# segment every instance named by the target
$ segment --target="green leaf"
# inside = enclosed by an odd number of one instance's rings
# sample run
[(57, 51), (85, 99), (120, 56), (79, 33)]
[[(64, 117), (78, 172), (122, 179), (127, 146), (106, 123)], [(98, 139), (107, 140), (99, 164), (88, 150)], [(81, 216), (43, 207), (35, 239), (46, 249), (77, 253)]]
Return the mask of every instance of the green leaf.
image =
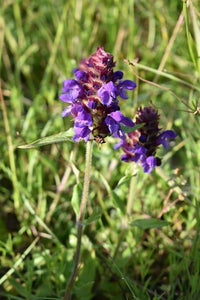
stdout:
[(141, 123), (139, 124), (132, 126), (134, 127), (129, 127), (122, 125), (120, 125), (120, 126), (123, 131), (123, 132), (127, 133), (135, 131), (144, 126), (145, 123)]
[(112, 190), (109, 184), (103, 175), (99, 173), (99, 175), (107, 191), (108, 192), (111, 199), (114, 205), (119, 208), (123, 215), (124, 213), (125, 215), (125, 208), (124, 204), (120, 198), (117, 194), (116, 191)]
[(120, 187), (124, 184), (128, 183), (133, 176), (136, 176), (136, 174), (134, 175), (127, 175), (122, 177), (119, 181), (116, 188), (115, 189), (119, 188)]
[(84, 224), (87, 225), (91, 224), (91, 223), (96, 221), (100, 219), (102, 215), (102, 213), (100, 209), (98, 208), (94, 209), (94, 210), (90, 217), (84, 221)]
[(111, 199), (116, 207), (118, 207), (123, 215), (125, 214), (125, 206), (124, 204), (118, 195), (115, 191), (111, 191), (110, 193)]
[(28, 298), (25, 296), (27, 296), (27, 292), (25, 287), (18, 282), (16, 282), (18, 281), (12, 278), (9, 278), (9, 281), (12, 286), (13, 286), (20, 296), (22, 296), (26, 298), (24, 299)]
[(150, 219), (138, 219), (132, 222), (131, 225), (132, 226), (136, 226), (140, 228), (146, 230), (144, 229), (157, 228), (161, 228), (165, 226), (170, 225), (170, 223), (166, 221), (158, 219), (152, 218), (148, 218)]
[(72, 137), (74, 134), (74, 132), (72, 128), (71, 128), (67, 131), (63, 132), (39, 139), (35, 141), (30, 143), (30, 144), (18, 146), (18, 148), (23, 149), (27, 149), (39, 147), (44, 146), (49, 144), (65, 142), (67, 141), (74, 142), (72, 139)]
[(93, 288), (93, 287), (95, 283), (96, 265), (96, 260), (93, 254), (94, 253), (88, 252), (84, 257), (84, 269), (83, 267), (80, 271), (80, 274), (78, 280), (75, 285), (74, 289), (75, 293), (77, 299), (82, 300), (87, 300), (92, 299), (94, 295)]

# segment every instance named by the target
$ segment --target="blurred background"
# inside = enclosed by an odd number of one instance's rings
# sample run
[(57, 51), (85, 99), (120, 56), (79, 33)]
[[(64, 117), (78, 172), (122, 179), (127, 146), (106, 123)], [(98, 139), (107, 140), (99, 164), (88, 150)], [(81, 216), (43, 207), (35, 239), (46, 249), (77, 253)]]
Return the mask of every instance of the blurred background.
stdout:
[[(72, 117), (62, 118), (61, 113), (65, 104), (58, 98), (64, 78), (74, 78), (72, 69), (78, 66), (80, 60), (92, 54), (99, 45), (114, 55), (116, 69), (124, 71), (124, 78), (136, 81), (137, 89), (129, 94), (129, 100), (120, 102), (121, 111), (134, 120), (137, 109), (141, 106), (152, 106), (160, 113), (160, 127), (174, 130), (178, 136), (168, 150), (160, 149), (159, 156), (163, 158), (162, 165), (149, 175), (131, 164), (121, 163), (120, 153), (113, 150), (114, 140), (110, 137), (102, 147), (94, 146), (88, 216), (97, 210), (94, 221), (86, 227), (83, 242), (80, 274), (75, 286), (72, 299), (84, 300), (131, 299), (200, 299), (199, 277), (200, 269), (199, 234), (200, 226), (199, 203), (200, 181), (199, 100), (200, 58), (199, 1), (161, 0), (138, 1), (130, 0), (124, 1), (112, 0), (92, 1), (82, 0), (54, 1), (8, 0), (0, 2), (0, 69), (1, 87), (0, 150), (1, 154), (0, 169), (0, 299), (62, 299), (67, 281), (70, 275), (76, 243), (75, 212), (79, 201), (84, 173), (85, 142), (76, 144), (69, 142), (50, 145), (37, 149), (23, 150), (16, 147), (43, 137), (67, 130), (73, 126)], [(156, 218), (170, 223), (164, 227), (155, 226), (143, 228), (133, 221), (141, 218)]]

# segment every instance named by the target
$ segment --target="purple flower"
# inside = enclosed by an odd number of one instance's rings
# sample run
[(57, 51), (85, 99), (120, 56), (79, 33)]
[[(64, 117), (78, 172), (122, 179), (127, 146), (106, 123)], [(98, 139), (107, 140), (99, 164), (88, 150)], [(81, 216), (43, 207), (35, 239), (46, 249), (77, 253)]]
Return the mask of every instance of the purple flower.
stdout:
[(84, 92), (82, 85), (77, 81), (73, 79), (67, 79), (63, 82), (63, 86), (62, 93), (59, 97), (62, 101), (71, 103), (78, 99), (79, 98), (83, 97)]
[(63, 110), (62, 115), (62, 117), (66, 117), (67, 116), (71, 113), (72, 105), (69, 106)]
[(129, 162), (131, 161), (131, 155), (126, 154), (122, 154), (121, 156), (121, 160), (128, 163)]
[(75, 68), (74, 73), (77, 79), (83, 81), (83, 82), (87, 82), (88, 78), (88, 74), (86, 72), (76, 69)]
[(128, 162), (133, 161), (140, 164), (143, 168), (143, 172), (147, 173), (151, 173), (153, 169), (157, 166), (161, 164), (161, 159), (155, 156), (158, 147), (161, 143), (166, 149), (169, 144), (169, 140), (176, 138), (176, 133), (171, 130), (164, 131), (160, 133), (159, 122), (159, 116), (157, 112), (153, 108), (149, 107), (144, 107), (143, 109), (141, 108), (137, 111), (136, 124), (142, 124), (143, 126), (138, 129), (128, 133), (114, 148), (117, 149), (121, 147), (125, 153), (121, 157), (122, 161)]
[(167, 130), (163, 132), (158, 136), (157, 140), (157, 144), (159, 145), (161, 144), (163, 145), (165, 149), (167, 149), (169, 145), (169, 140), (172, 139), (176, 138), (176, 136), (177, 136), (175, 132), (171, 130)]
[(119, 71), (117, 71), (113, 73), (113, 79), (112, 77), (113, 82), (117, 82), (116, 81), (123, 78), (123, 72)]
[(123, 80), (125, 81), (120, 81), (117, 87), (118, 91), (118, 95), (119, 94), (121, 98), (126, 99), (128, 99), (128, 97), (126, 93), (126, 90), (132, 90), (136, 88), (136, 83), (130, 80)]
[(119, 111), (113, 111), (115, 112), (111, 112), (108, 116), (112, 117), (115, 121), (121, 123), (126, 126), (129, 127), (133, 127), (135, 125), (132, 120), (127, 117), (126, 117)]
[(122, 115), (120, 111), (118, 96), (125, 99), (128, 99), (125, 90), (130, 90), (135, 88), (136, 84), (130, 80), (119, 81), (123, 78), (123, 72), (119, 71), (113, 71), (115, 64), (113, 57), (110, 53), (105, 52), (103, 48), (99, 47), (95, 53), (84, 59), (80, 62), (79, 67), (73, 70), (76, 79), (66, 79), (63, 83), (62, 93), (59, 97), (63, 102), (71, 103), (68, 107), (63, 110), (62, 116), (65, 117), (71, 114), (74, 119), (74, 128), (75, 134), (73, 139), (76, 141), (83, 139), (87, 142), (90, 137), (99, 142), (104, 142), (104, 138), (109, 135), (113, 135), (115, 137), (124, 138), (125, 136), (121, 124), (128, 127), (134, 126), (134, 123), (128, 118)]
[(80, 138), (84, 139), (86, 143), (88, 141), (90, 136), (91, 130), (86, 126), (79, 126), (79, 124), (75, 124), (74, 129), (75, 134), (73, 138), (74, 141), (78, 142)]
[(100, 98), (103, 105), (109, 106), (116, 97), (117, 88), (116, 87), (112, 81), (111, 81), (107, 83), (102, 85), (102, 87), (98, 90), (97, 94)]
[(145, 157), (145, 159), (141, 161), (141, 165), (143, 168), (143, 172), (146, 173), (151, 173), (154, 168), (156, 167), (157, 163), (157, 159), (153, 156), (147, 156), (149, 157)]
[(122, 130), (121, 131), (120, 123), (128, 127), (133, 127), (134, 125), (134, 124), (130, 118), (124, 116), (120, 111), (115, 111), (109, 114), (108, 114), (105, 120), (106, 125), (107, 125), (109, 130), (112, 135), (113, 133), (115, 137), (123, 138), (125, 136)]

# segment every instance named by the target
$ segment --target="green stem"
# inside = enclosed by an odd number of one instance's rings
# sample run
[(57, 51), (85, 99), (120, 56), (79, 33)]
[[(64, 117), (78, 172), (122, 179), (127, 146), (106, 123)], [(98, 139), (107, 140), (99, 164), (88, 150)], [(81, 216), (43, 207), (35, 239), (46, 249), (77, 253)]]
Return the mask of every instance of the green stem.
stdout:
[[(154, 73), (158, 75), (158, 76), (162, 76), (166, 78), (168, 78), (186, 86), (195, 90), (200, 91), (200, 89), (199, 87), (192, 84), (177, 77), (169, 73), (162, 71), (160, 71), (156, 69), (143, 65), (139, 63), (134, 62), (124, 61), (127, 62), (134, 67), (136, 67), (139, 69), (140, 69)], [(168, 91), (174, 95), (177, 95), (174, 93), (168, 88), (162, 85), (159, 85), (153, 82), (146, 80), (139, 76), (135, 73), (136, 76), (141, 80), (152, 85), (156, 86)], [(132, 69), (134, 72), (133, 68)]]
[(88, 140), (87, 144), (86, 153), (85, 174), (84, 179), (84, 183), (81, 201), (79, 214), (77, 218), (76, 224), (77, 228), (77, 243), (76, 250), (74, 258), (74, 265), (70, 280), (69, 281), (66, 290), (65, 295), (63, 300), (69, 300), (70, 298), (71, 292), (72, 290), (77, 276), (79, 263), (80, 260), (81, 244), (83, 229), (83, 224), (85, 213), (88, 197), (90, 178), (90, 174), (92, 159), (92, 150), (93, 142)]

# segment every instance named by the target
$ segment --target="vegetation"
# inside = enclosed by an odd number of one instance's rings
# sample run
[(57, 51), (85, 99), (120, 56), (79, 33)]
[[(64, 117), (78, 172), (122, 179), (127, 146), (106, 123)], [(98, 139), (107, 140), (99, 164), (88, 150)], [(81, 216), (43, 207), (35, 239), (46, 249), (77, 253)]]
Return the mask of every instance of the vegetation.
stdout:
[(173, 129), (178, 135), (167, 151), (160, 148), (159, 156), (163, 158), (162, 165), (149, 174), (144, 174), (141, 167), (120, 161), (121, 152), (112, 150), (116, 141), (110, 136), (102, 146), (94, 145), (89, 198), (81, 251), (81, 259), (78, 276), (74, 286), (71, 300), (138, 299), (171, 300), (175, 299), (192, 300), (200, 299), (200, 173), (200, 116), (198, 103), (200, 90), (200, 28), (198, 0), (149, 1), (87, 0), (49, 1), (11, 0), (1, 1), (0, 22), (0, 53), (1, 91), (0, 146), (1, 150), (0, 173), (0, 263), (0, 296), (2, 300), (21, 299), (32, 300), (63, 299), (73, 265), (73, 258), (76, 247), (76, 214), (82, 190), (85, 164), (85, 142), (74, 143), (70, 141), (48, 145), (33, 149), (21, 149), (17, 147), (44, 137), (64, 132), (72, 127), (72, 117), (61, 118), (61, 113), (65, 105), (58, 99), (64, 78), (73, 78), (72, 69), (78, 66), (80, 60), (94, 52), (98, 46), (113, 54), (116, 61), (116, 69), (124, 71), (124, 78), (137, 81), (137, 89), (129, 93), (129, 101), (121, 101), (121, 111), (133, 120), (138, 107), (151, 105), (159, 111), (162, 129)]

